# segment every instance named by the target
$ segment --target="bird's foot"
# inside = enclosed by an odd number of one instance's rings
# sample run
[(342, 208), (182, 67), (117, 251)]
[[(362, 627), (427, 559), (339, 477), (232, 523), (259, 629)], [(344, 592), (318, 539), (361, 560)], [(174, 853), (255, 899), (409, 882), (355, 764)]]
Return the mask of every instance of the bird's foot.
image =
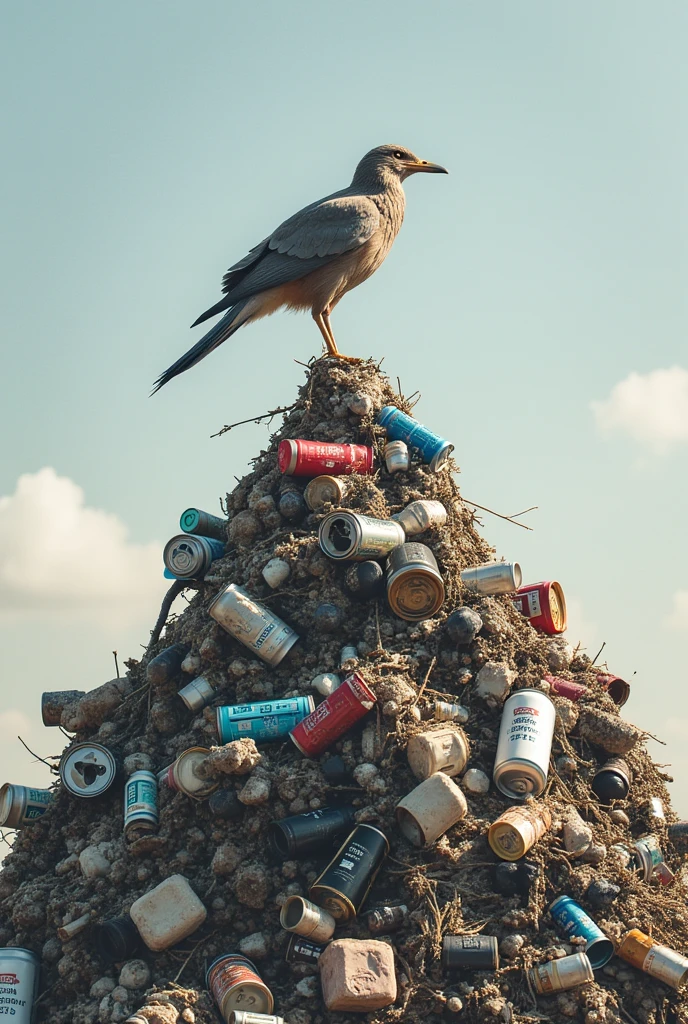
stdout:
[(331, 357), (353, 364), (359, 364), (364, 361), (362, 358), (345, 355), (338, 352)]

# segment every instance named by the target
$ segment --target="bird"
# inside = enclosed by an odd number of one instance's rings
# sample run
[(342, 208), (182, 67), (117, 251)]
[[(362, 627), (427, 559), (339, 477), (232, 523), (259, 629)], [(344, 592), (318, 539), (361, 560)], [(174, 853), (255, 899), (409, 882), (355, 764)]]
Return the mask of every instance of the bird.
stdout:
[(303, 208), (285, 221), (225, 272), (222, 283), (223, 298), (198, 317), (192, 328), (221, 313), (225, 314), (199, 341), (156, 379), (151, 395), (176, 376), (191, 368), (241, 328), (284, 307), (290, 310), (310, 310), (330, 357), (350, 362), (361, 362), (358, 358), (344, 355), (337, 348), (330, 320), (331, 312), (344, 295), (370, 277), (383, 263), (401, 227), (405, 208), (404, 180), (415, 173), (449, 173), (443, 166), (421, 159), (408, 149), (388, 143), (372, 149), (359, 161), (350, 185)]

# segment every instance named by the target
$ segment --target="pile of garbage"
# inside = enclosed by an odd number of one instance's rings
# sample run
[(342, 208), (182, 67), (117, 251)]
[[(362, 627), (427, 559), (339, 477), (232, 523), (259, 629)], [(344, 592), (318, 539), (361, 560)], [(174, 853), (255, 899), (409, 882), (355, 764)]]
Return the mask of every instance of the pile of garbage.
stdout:
[[(215, 515), (189, 508), (164, 553), (171, 589), (144, 659), (126, 662), (127, 674), (90, 690), (43, 695), (42, 720), (74, 737), (56, 761), (57, 780), (37, 792), (13, 780), (0, 791), (0, 823), (17, 830), (0, 877), (0, 1012), (23, 1020), (58, 1024), (216, 1022), (258, 1024), (268, 1015), (295, 1024), (361, 1019), (508, 1022), (537, 1020), (658, 1024), (687, 1019), (688, 921), (683, 865), (688, 829), (671, 810), (664, 773), (645, 751), (645, 733), (622, 716), (630, 686), (565, 641), (566, 609), (554, 551), (549, 581), (529, 581), (514, 558), (501, 563), (476, 530), (476, 519), (453, 480), (452, 446), (412, 418), (412, 407), (372, 362), (354, 366), (323, 358), (313, 363), (281, 427)], [(189, 603), (181, 615), (169, 614), (170, 600), (182, 592)]]

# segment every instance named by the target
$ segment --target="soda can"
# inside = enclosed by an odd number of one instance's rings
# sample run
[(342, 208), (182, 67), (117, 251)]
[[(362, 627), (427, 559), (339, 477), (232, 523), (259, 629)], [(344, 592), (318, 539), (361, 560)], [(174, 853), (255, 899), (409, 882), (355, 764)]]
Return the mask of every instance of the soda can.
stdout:
[(637, 840), (634, 845), (636, 856), (644, 881), (649, 881), (652, 877), (656, 870), (664, 861), (664, 856), (657, 837), (653, 835), (647, 835)]
[(387, 598), (392, 611), (401, 618), (411, 622), (424, 620), (435, 614), (442, 606), (445, 595), (444, 584), (433, 553), (427, 546), (419, 543), (407, 542), (394, 549), (389, 556), (386, 569), (387, 591)]
[(398, 803), (395, 810), (395, 816), (399, 830), (410, 843), (419, 848), (426, 847), (430, 845), (467, 814), (467, 805), (464, 793), (449, 776), (442, 772), (437, 772), (422, 782)]
[(630, 695), (630, 686), (628, 682), (617, 676), (610, 673), (598, 673), (597, 677), (597, 681), (609, 695), (617, 706), (623, 706), (627, 701)]
[(460, 573), (461, 581), (468, 591), (486, 596), (514, 592), (521, 585), (522, 577), (521, 569), (519, 563), (491, 562), (463, 569)]
[(552, 820), (548, 808), (529, 800), (525, 805), (511, 807), (492, 823), (488, 830), (488, 841), (491, 848), (502, 860), (513, 861), (521, 859), (529, 849), (535, 845), (551, 826)]
[(447, 512), (445, 507), (441, 502), (434, 500), (418, 500), (412, 502), (401, 512), (392, 517), (403, 526), (407, 537), (413, 536), (431, 528), (445, 525), (447, 518)]
[(285, 1024), (284, 1019), (279, 1016), (238, 1010), (230, 1012), (228, 1024)]
[(435, 721), (456, 721), (464, 725), (469, 720), (469, 710), (465, 707), (461, 705), (442, 701), (434, 701), (434, 717)]
[(441, 959), (442, 967), (446, 970), (458, 969), (467, 970), (478, 970), (497, 971), (499, 966), (498, 942), (496, 936), (482, 935), (444, 935), (443, 940)]
[(669, 838), (679, 854), (683, 856), (688, 854), (688, 821), (680, 821), (668, 825), (667, 829)]
[(550, 685), (550, 692), (574, 702), (578, 701), (584, 696), (589, 693), (588, 687), (582, 684), (550, 675), (546, 675), (542, 678)]
[(618, 956), (638, 969), (663, 982), (672, 988), (678, 990), (688, 981), (688, 959), (668, 947), (655, 943), (651, 937), (636, 929), (631, 929), (622, 939), (616, 951)]
[(43, 790), (5, 783), (0, 789), (0, 825), (9, 828), (19, 829), (34, 822), (44, 814), (48, 807), (53, 802), (54, 796), (52, 790)]
[(222, 744), (244, 738), (251, 738), (257, 743), (273, 742), (285, 738), (296, 725), (313, 712), (315, 706), (313, 697), (308, 695), (240, 705), (223, 706), (216, 709), (218, 734)]
[(189, 534), (181, 534), (170, 539), (165, 546), (163, 553), (163, 559), (169, 578), (178, 579), (195, 579), (202, 578), (208, 571), (213, 561), (224, 556), (225, 544), (221, 541)]
[(516, 610), (530, 620), (530, 624), (537, 630), (550, 635), (559, 634), (565, 631), (567, 626), (567, 618), (566, 603), (561, 585), (555, 581), (548, 581), (520, 587), (512, 601)]
[(198, 677), (178, 691), (178, 695), (189, 710), (194, 711), (199, 711), (208, 704), (215, 698), (215, 691), (208, 681), (203, 677)]
[(313, 902), (327, 910), (336, 921), (347, 921), (356, 917), (360, 911), (389, 850), (389, 843), (386, 836), (378, 829), (368, 824), (359, 824), (354, 829), (325, 869), (309, 889), (309, 896)]
[(61, 723), (61, 716), (63, 711), (69, 704), (77, 702), (81, 697), (85, 696), (85, 691), (68, 690), (68, 691), (44, 692), (41, 697), (41, 712), (43, 725), (47, 727), (58, 727)]
[(225, 954), (216, 958), (209, 966), (206, 973), (206, 986), (210, 991), (219, 1009), (224, 1021), (229, 1024), (230, 1016), (234, 1010), (247, 1010), (252, 1013), (271, 1014), (274, 1007), (274, 999), (270, 990), (262, 980), (254, 964), (247, 958), (238, 954)]
[(339, 687), (306, 717), (295, 726), (289, 734), (293, 742), (306, 757), (317, 757), (370, 711), (376, 702), (375, 696), (358, 673), (354, 672), (344, 680)]
[(278, 665), (299, 638), (296, 632), (271, 611), (254, 600), (241, 588), (234, 584), (228, 584), (214, 599), (208, 607), (208, 613), (227, 632), (264, 661), (273, 666)]
[(404, 904), (393, 906), (383, 906), (372, 910), (366, 914), (365, 922), (369, 932), (374, 935), (385, 934), (395, 931), (401, 927), (406, 921), (408, 914), (408, 907)]
[(280, 924), (287, 931), (293, 932), (318, 943), (327, 943), (334, 934), (336, 923), (335, 919), (329, 912), (298, 895), (289, 896), (281, 908), (280, 917)]
[(353, 825), (355, 812), (353, 807), (332, 807), (299, 814), (273, 822), (269, 826), (269, 839), (276, 855), (284, 860), (300, 857), (306, 854), (332, 845), (333, 841), (343, 833), (349, 831)]
[(158, 802), (158, 792), (157, 779), (153, 772), (146, 770), (140, 770), (133, 773), (126, 782), (124, 794), (124, 829), (125, 835), (133, 828), (144, 831), (155, 831), (159, 823)]
[(408, 447), (404, 441), (393, 441), (387, 443), (384, 449), (384, 457), (387, 470), (391, 475), (400, 472), (407, 472), (410, 468), (411, 462)]
[(201, 778), (195, 774), (195, 769), (204, 762), (210, 752), (208, 748), (194, 747), (186, 750), (170, 765), (158, 774), (157, 779), (159, 784), (167, 786), (170, 790), (183, 793), (193, 799), (203, 800), (210, 796), (220, 785), (218, 780)]
[(593, 970), (588, 956), (584, 953), (576, 953), (532, 968), (527, 973), (531, 984), (536, 993), (544, 995), (581, 986), (594, 980)]
[(384, 557), (405, 542), (406, 536), (402, 526), (394, 520), (382, 520), (351, 512), (333, 512), (324, 517), (319, 528), (319, 543), (322, 550), (328, 557), (337, 560), (362, 561)]
[(224, 545), (227, 540), (228, 520), (215, 516), (196, 508), (190, 508), (181, 513), (179, 527), (186, 533), (222, 541)]
[(614, 800), (624, 800), (629, 792), (632, 776), (627, 763), (622, 758), (613, 758), (604, 763), (594, 776), (592, 781), (591, 788), (600, 801), (605, 804), (609, 804)]
[(355, 444), (340, 444), (298, 439), (288, 439), (280, 442), (278, 449), (278, 465), (281, 473), (288, 476), (315, 477), (326, 474), (332, 476), (355, 474), (370, 474), (374, 472), (374, 451), (372, 447)]
[(324, 945), (316, 944), (297, 935), (292, 934), (287, 946), (285, 956), (286, 963), (307, 963), (316, 967), (319, 958), (325, 947)]
[(30, 1024), (34, 1018), (33, 1013), (34, 1003), (38, 995), (40, 976), (40, 959), (34, 952), (18, 947), (5, 947), (0, 949), (0, 1015), (14, 1016), (15, 1024)]
[(314, 512), (319, 512), (329, 502), (336, 507), (341, 505), (348, 489), (344, 480), (334, 476), (323, 475), (314, 478), (309, 482), (304, 491), (304, 498), (309, 509)]
[(419, 733), (410, 737), (407, 744), (407, 757), (410, 768), (417, 779), (423, 780), (440, 771), (449, 776), (458, 775), (466, 764), (469, 754), (469, 745), (465, 733), (459, 727), (448, 726)]
[(412, 417), (404, 413), (394, 406), (386, 406), (380, 412), (377, 418), (377, 423), (385, 429), (388, 439), (392, 441), (403, 441), (411, 448), (418, 450), (424, 462), (428, 463), (431, 471), (436, 472), (444, 468), (454, 446), (425, 427)]
[(114, 756), (108, 748), (97, 743), (89, 742), (75, 744), (64, 754), (60, 761), (59, 772), (62, 783), (66, 790), (76, 797), (89, 798), (100, 796), (108, 790), (114, 781), (117, 773), (117, 764)]
[(578, 903), (568, 896), (562, 895), (555, 900), (550, 906), (549, 911), (553, 919), (561, 928), (569, 939), (574, 937), (585, 939), (585, 952), (593, 969), (601, 968), (609, 961), (614, 953), (614, 945), (610, 939), (604, 935), (600, 929)]
[(505, 703), (503, 708), (493, 774), (494, 783), (500, 791), (513, 799), (523, 799), (527, 796), (540, 796), (546, 787), (556, 714), (556, 710), (551, 700), (540, 690), (525, 688), (512, 694)]

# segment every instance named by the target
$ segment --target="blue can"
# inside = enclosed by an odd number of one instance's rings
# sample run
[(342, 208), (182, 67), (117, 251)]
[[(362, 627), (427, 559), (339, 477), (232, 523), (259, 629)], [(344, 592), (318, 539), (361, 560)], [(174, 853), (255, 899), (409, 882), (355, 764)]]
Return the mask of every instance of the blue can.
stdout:
[(389, 440), (400, 440), (419, 451), (425, 462), (429, 463), (431, 471), (436, 472), (444, 466), (454, 446), (425, 427), (412, 417), (404, 413), (394, 406), (386, 406), (381, 411), (377, 419), (378, 424), (384, 427)]
[(291, 730), (314, 710), (314, 699), (310, 695), (242, 705), (224, 706), (217, 708), (217, 729), (222, 744), (244, 738), (251, 738), (257, 743), (273, 742), (287, 737)]
[(605, 965), (611, 958), (614, 952), (614, 946), (611, 940), (605, 936), (598, 926), (588, 915), (579, 904), (570, 897), (565, 895), (557, 898), (550, 906), (549, 910), (552, 917), (565, 933), (567, 938), (578, 937), (585, 939), (585, 952), (593, 968), (598, 969)]

